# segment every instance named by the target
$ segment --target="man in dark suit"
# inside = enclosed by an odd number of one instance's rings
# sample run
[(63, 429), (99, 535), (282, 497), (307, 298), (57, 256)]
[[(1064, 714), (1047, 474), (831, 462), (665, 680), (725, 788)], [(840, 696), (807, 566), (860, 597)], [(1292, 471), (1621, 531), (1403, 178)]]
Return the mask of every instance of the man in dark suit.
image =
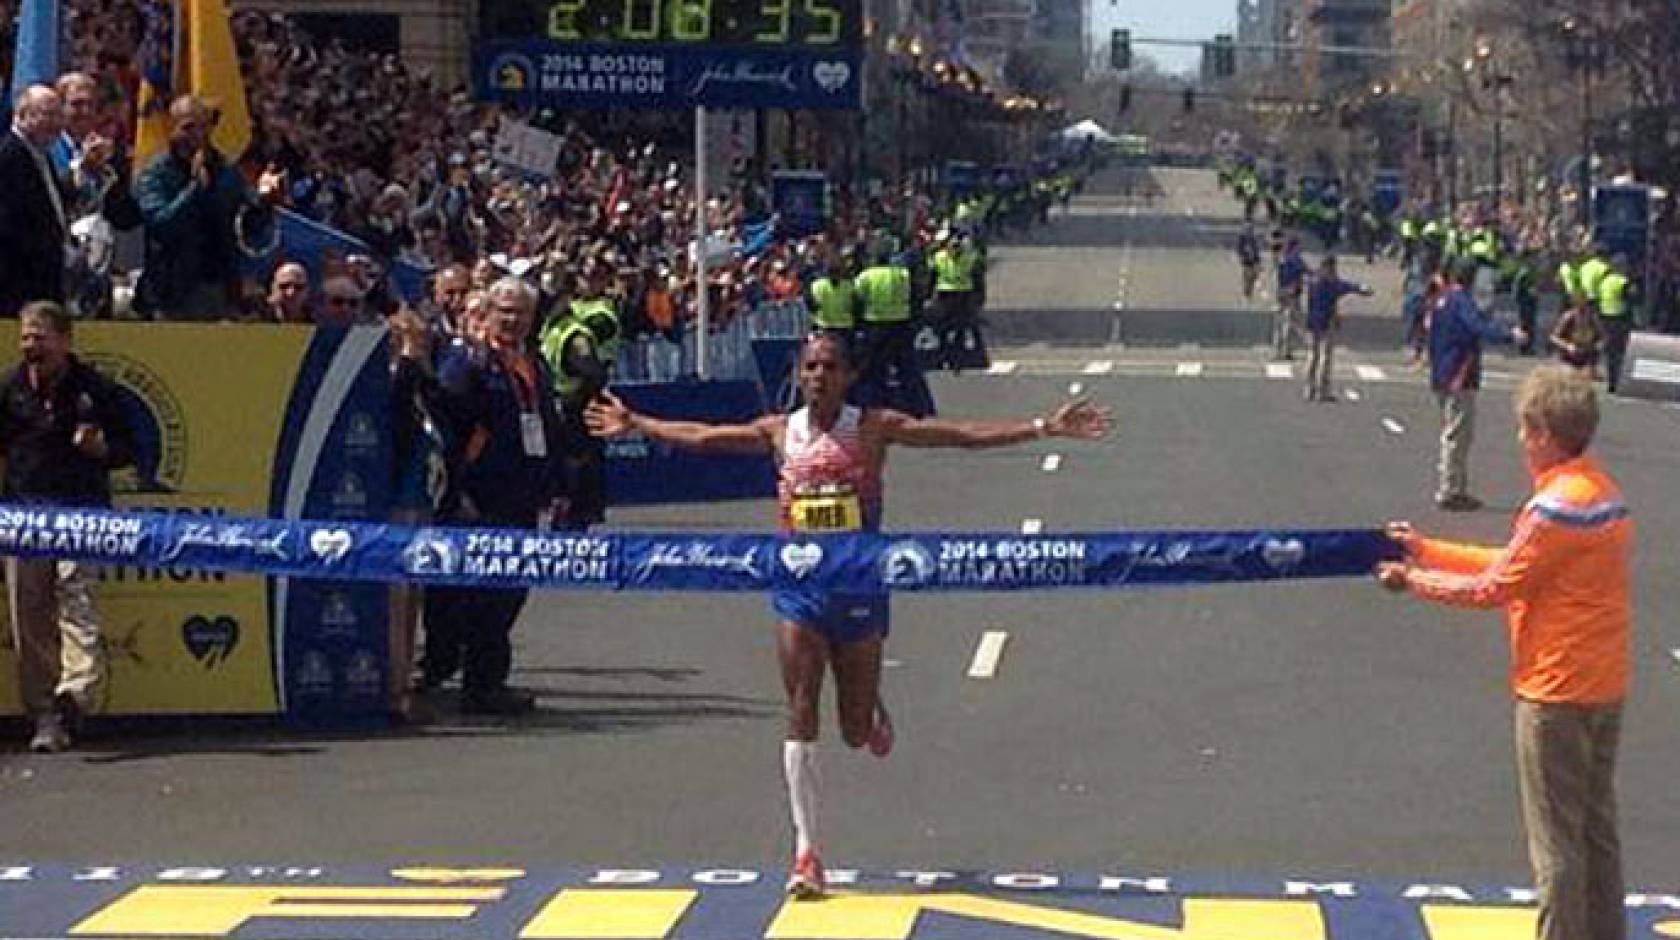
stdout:
[(46, 86), (34, 84), (19, 94), (13, 103), (13, 125), (0, 141), (0, 201), (0, 316), (15, 317), (25, 303), (38, 300), (64, 300), (64, 273), (68, 233), (67, 194), (51, 163), (49, 148), (63, 130), (63, 105), (58, 93)]

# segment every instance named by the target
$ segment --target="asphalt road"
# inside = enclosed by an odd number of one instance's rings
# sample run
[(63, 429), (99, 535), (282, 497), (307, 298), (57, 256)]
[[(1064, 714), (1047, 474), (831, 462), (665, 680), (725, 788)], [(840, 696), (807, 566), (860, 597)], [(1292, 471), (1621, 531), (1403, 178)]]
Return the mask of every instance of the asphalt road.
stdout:
[[(887, 761), (846, 752), (826, 715), (823, 796), (830, 862), (886, 876), (908, 869), (1231, 880), (1277, 895), (1289, 879), (1378, 884), (1528, 885), (1513, 774), (1501, 617), (1430, 609), (1353, 580), (1254, 587), (1115, 592), (921, 596), (895, 599), (886, 686), (900, 741)], [(780, 769), (780, 694), (766, 602), (754, 597), (567, 594), (537, 597), (518, 626), (515, 681), (542, 696), (539, 715), (509, 724), (448, 718), (423, 729), (323, 735), (253, 728), (150, 731), (51, 759), (0, 753), (0, 932), (45, 931), (98, 906), (62, 869), (9, 885), (4, 866), (122, 865), (122, 879), (148, 881), (161, 866), (255, 864), (387, 873), (393, 866), (512, 866), (530, 871), (741, 869), (779, 880), (790, 849)], [(1121, 197), (1101, 178), (1045, 231), (995, 249), (991, 304), (998, 342), (993, 370), (935, 379), (944, 414), (1000, 416), (1042, 411), (1077, 390), (1115, 407), (1119, 431), (1101, 444), (1046, 442), (1003, 452), (897, 452), (888, 471), (888, 526), (904, 530), (1079, 531), (1150, 527), (1368, 526), (1407, 517), (1427, 530), (1497, 541), (1526, 492), (1506, 391), (1528, 362), (1494, 353), (1474, 451), (1473, 487), (1489, 504), (1475, 515), (1442, 516), (1429, 503), (1436, 419), (1426, 390), (1384, 337), (1398, 335), (1393, 265), (1346, 264), (1343, 275), (1375, 284), (1377, 297), (1353, 302), (1359, 342), (1338, 368), (1341, 405), (1305, 404), (1295, 372), (1265, 369), (1262, 304), (1241, 301), (1229, 246), (1237, 223), (1205, 173), (1162, 171), (1153, 204)], [(1680, 711), (1680, 563), (1667, 542), (1680, 523), (1673, 499), (1680, 411), (1619, 400), (1608, 404), (1597, 450), (1623, 483), (1638, 520), (1636, 674), (1621, 757), (1622, 823), (1629, 888), (1680, 895), (1680, 745), (1673, 730)], [(615, 526), (763, 529), (772, 523), (769, 501), (616, 510)], [(672, 936), (757, 936), (775, 903), (748, 891), (711, 926), (682, 926)], [(488, 919), (476, 931), (335, 922), (343, 936), (514, 936)], [(1416, 914), (1381, 915), (1345, 935), (1419, 937)], [(985, 633), (1008, 635), (992, 678), (968, 676)], [(292, 919), (247, 924), (248, 936), (313, 936)], [(967, 920), (938, 917), (920, 923), (927, 936), (961, 936)], [(1680, 936), (1680, 929), (1643, 917), (1633, 936)], [(1048, 904), (1099, 904), (1077, 893), (1036, 897)], [(1055, 936), (1003, 927), (973, 936)]]

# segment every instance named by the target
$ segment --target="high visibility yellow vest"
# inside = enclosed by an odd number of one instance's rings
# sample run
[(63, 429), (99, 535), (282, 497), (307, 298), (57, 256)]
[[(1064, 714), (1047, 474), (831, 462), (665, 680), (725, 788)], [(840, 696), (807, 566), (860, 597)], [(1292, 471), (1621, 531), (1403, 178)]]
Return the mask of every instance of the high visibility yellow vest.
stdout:
[(1579, 283), (1582, 293), (1587, 297), (1597, 299), (1599, 295), (1599, 289), (1601, 281), (1612, 269), (1609, 263), (1600, 258), (1595, 256), (1581, 263), (1579, 270)]
[(1581, 287), (1578, 267), (1574, 262), (1566, 261), (1559, 265), (1557, 275), (1560, 286), (1565, 294), (1570, 300), (1578, 302), (1584, 297)]
[(816, 307), (812, 312), (814, 324), (822, 329), (851, 329), (854, 325), (854, 302), (856, 294), (853, 283), (845, 279), (836, 279), (826, 274), (815, 280), (811, 287), (811, 295)]
[(566, 351), (574, 339), (580, 337), (586, 339), (598, 356), (600, 352), (595, 336), (583, 322), (575, 317), (566, 317), (550, 324), (541, 337), (540, 351), (549, 364), (554, 375), (554, 391), (565, 401), (574, 403), (581, 388), (582, 377), (569, 372), (566, 366)]
[(1627, 313), (1626, 291), (1629, 285), (1629, 280), (1627, 276), (1613, 269), (1601, 278), (1598, 289), (1599, 315), (1606, 317), (1621, 317)]
[(974, 271), (978, 259), (974, 251), (945, 248), (935, 253), (932, 260), (935, 274), (935, 287), (937, 292), (969, 292), (975, 289)]
[(603, 358), (610, 362), (615, 361), (622, 338), (622, 327), (619, 321), (616, 305), (610, 298), (575, 299), (570, 306), (571, 318), (590, 328)]
[(911, 284), (909, 271), (901, 265), (879, 264), (865, 270), (856, 277), (854, 285), (863, 300), (863, 318), (866, 323), (888, 324), (908, 321), (910, 314), (910, 302)]

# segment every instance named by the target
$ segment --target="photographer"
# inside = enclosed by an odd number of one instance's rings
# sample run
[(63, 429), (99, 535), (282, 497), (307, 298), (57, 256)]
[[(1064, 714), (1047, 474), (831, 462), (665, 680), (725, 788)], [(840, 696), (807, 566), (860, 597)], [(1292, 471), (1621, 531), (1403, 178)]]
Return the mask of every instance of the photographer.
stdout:
[(239, 273), (236, 222), (241, 213), (268, 215), (268, 208), (283, 192), (283, 176), (272, 169), (263, 174), (253, 194), (233, 166), (212, 145), (209, 138), (217, 116), (201, 99), (183, 95), (170, 106), (171, 131), (168, 151), (158, 156), (138, 177), (134, 192), (146, 226), (145, 266), (137, 289), (136, 308), (146, 316), (190, 320), (229, 319), (239, 308)]

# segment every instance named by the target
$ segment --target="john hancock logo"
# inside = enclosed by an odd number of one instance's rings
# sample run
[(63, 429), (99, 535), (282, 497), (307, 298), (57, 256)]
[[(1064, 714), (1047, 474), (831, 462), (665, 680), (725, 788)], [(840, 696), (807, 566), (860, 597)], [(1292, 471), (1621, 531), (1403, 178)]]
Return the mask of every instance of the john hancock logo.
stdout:
[(117, 492), (150, 494), (180, 492), (184, 483), (188, 452), (188, 432), (183, 408), (162, 377), (147, 364), (122, 354), (102, 350), (86, 353), (87, 361), (116, 385), (118, 393), (117, 407), (133, 434), (135, 445), (135, 465), (113, 474), (113, 487)]

